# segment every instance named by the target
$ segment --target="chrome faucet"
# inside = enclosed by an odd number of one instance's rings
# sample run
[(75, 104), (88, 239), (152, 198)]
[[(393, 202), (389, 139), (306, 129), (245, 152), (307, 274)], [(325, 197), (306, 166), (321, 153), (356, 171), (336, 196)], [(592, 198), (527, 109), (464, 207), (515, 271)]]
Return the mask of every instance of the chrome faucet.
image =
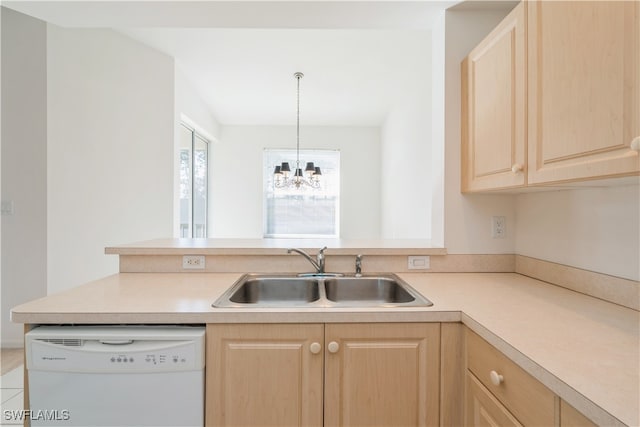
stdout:
[(307, 259), (314, 267), (316, 269), (316, 273), (321, 274), (325, 274), (325, 259), (324, 252), (327, 248), (326, 246), (319, 250), (315, 261), (311, 256), (301, 249), (295, 248), (291, 248), (287, 249), (287, 253), (289, 254), (293, 252), (297, 253), (301, 255)]
[(355, 265), (355, 277), (361, 277), (362, 275), (362, 261), (363, 255), (359, 254), (357, 256), (356, 254)]

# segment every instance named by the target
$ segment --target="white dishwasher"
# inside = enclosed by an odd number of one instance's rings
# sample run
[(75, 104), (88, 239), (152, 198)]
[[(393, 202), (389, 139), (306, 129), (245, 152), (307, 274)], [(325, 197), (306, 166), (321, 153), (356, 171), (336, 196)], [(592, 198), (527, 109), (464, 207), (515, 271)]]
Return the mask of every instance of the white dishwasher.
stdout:
[(28, 372), (28, 390), (30, 409), (27, 413), (33, 426), (126, 426), (130, 427), (159, 426), (188, 427), (204, 425), (204, 378), (205, 354), (204, 341), (205, 329), (201, 326), (146, 326), (41, 326), (29, 331), (25, 337), (26, 365)]

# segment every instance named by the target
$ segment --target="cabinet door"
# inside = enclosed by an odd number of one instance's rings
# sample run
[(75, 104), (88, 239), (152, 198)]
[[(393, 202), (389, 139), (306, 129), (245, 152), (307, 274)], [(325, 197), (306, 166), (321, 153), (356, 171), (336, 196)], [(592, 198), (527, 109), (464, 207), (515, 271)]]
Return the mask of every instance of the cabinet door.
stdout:
[(595, 427), (598, 426), (583, 415), (570, 405), (563, 400), (561, 400), (560, 409), (560, 427)]
[(631, 175), (637, 175), (640, 170), (640, 154), (630, 148), (632, 140), (640, 134), (640, 58), (640, 3), (619, 1), (530, 1), (528, 5), (528, 175), (529, 183), (547, 183)]
[(511, 188), (526, 185), (526, 148), (525, 121), (526, 117), (525, 80), (525, 6), (521, 2), (466, 58), (462, 66), (462, 191), (469, 192), (488, 189)]
[(325, 358), (325, 426), (438, 426), (439, 420), (440, 324), (405, 323), (393, 324), (326, 324), (325, 335), (327, 346)]
[(471, 427), (493, 427), (522, 426), (494, 396), (477, 380), (473, 374), (467, 371), (466, 406), (466, 416), (465, 425)]
[(207, 326), (206, 411), (206, 426), (322, 426), (323, 336), (323, 325), (305, 324), (232, 325), (216, 324)]

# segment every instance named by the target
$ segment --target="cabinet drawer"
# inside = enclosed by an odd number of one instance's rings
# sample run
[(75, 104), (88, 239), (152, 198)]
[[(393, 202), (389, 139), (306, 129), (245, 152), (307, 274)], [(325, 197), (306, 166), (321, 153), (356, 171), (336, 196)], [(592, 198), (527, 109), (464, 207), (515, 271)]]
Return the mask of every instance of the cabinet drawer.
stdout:
[[(554, 394), (548, 389), (475, 333), (467, 329), (466, 333), (467, 347), (467, 367), (494, 396), (525, 426), (530, 425), (554, 425)], [(499, 381), (498, 386), (492, 381)]]
[(485, 426), (523, 427), (513, 416), (478, 380), (473, 374), (466, 372), (467, 385), (466, 406), (466, 421), (465, 425), (470, 427)]

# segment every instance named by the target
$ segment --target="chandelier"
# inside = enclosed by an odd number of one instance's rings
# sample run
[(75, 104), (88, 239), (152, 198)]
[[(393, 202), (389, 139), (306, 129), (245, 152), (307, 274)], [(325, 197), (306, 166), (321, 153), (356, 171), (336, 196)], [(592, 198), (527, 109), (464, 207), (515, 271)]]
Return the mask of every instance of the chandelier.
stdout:
[(275, 166), (274, 175), (274, 184), (275, 188), (288, 188), (303, 189), (308, 187), (316, 189), (320, 188), (320, 183), (321, 171), (320, 167), (315, 166), (313, 162), (307, 162), (304, 173), (300, 167), (300, 100), (300, 79), (305, 75), (300, 72), (293, 73), (297, 81), (297, 110), (296, 139), (297, 143), (296, 148), (296, 168), (292, 177), (289, 162), (282, 162), (281, 165)]

